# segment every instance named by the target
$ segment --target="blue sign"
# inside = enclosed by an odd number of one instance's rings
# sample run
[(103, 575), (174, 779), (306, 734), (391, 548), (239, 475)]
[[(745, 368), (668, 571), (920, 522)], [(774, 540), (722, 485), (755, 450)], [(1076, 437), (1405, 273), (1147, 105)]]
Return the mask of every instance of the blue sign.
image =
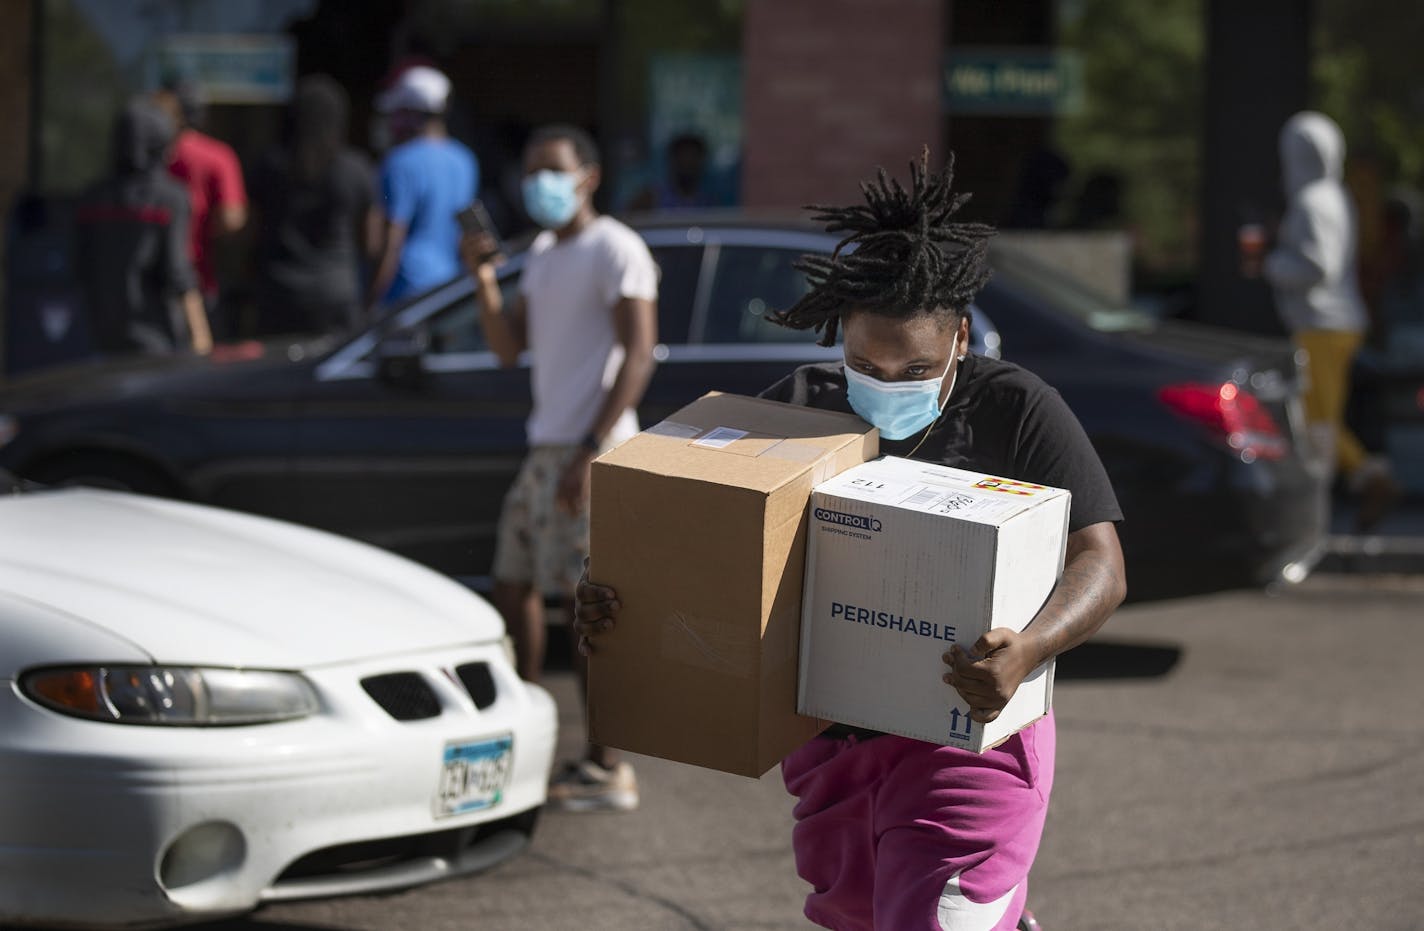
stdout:
[(1083, 72), (1081, 59), (1075, 52), (1032, 49), (1005, 49), (957, 47), (947, 50), (943, 68), (943, 105), (946, 112), (953, 114), (996, 116), (1043, 116), (1073, 113), (1081, 107), (1083, 92)]
[(286, 102), (292, 95), (295, 71), (295, 44), (291, 36), (232, 34), (228, 35), (178, 35), (166, 37), (151, 51), (148, 60), (150, 86), (155, 85), (167, 75), (176, 75), (197, 85), (208, 102), (224, 104), (277, 104)]

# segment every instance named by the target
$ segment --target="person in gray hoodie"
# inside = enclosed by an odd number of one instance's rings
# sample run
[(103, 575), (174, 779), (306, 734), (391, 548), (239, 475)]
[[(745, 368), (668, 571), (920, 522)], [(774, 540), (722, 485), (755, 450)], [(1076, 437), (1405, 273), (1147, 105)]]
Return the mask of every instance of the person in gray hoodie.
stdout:
[(1369, 320), (1357, 280), (1357, 224), (1354, 207), (1342, 182), (1345, 153), (1344, 137), (1336, 123), (1321, 113), (1306, 111), (1291, 116), (1279, 134), (1279, 151), (1287, 203), (1273, 250), (1266, 256), (1261, 270), (1273, 290), (1278, 313), (1295, 343), (1309, 358), (1308, 384), (1303, 398), (1313, 440), (1332, 460), (1349, 489), (1361, 497), (1355, 524), (1360, 531), (1372, 529), (1400, 493), (1386, 458), (1370, 455), (1344, 422), (1352, 364), (1364, 338)]
[(76, 217), (78, 261), (95, 348), (106, 354), (144, 353), (165, 354), (189, 348), (202, 355), (212, 350), (212, 336), (187, 249), (189, 206), (186, 190), (167, 174), (166, 162), (176, 131), (171, 119), (153, 103), (137, 98), (128, 102), (115, 121), (112, 139), (112, 174), (86, 191), (79, 204)]

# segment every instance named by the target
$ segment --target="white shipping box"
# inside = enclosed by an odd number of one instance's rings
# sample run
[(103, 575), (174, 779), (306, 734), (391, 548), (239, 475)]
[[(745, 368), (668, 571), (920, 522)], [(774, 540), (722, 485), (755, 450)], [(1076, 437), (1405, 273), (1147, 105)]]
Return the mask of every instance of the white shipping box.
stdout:
[(1071, 495), (1068, 491), (905, 459), (888, 457), (858, 465), (817, 486), (813, 491), (801, 631), (798, 712), (846, 724), (979, 751), (993, 747), (1050, 711), (1054, 661), (1039, 666), (1024, 681), (998, 718), (987, 725), (970, 721), (967, 703), (941, 679), (946, 669), (941, 656), (956, 642), (967, 651), (990, 628), (1024, 629), (1046, 601), (1063, 569)]

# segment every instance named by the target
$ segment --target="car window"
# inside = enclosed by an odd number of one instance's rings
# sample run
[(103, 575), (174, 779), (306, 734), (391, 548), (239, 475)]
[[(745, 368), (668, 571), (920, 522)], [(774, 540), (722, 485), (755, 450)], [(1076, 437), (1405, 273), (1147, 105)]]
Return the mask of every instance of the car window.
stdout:
[(793, 265), (805, 252), (801, 250), (769, 247), (723, 245), (718, 256), (702, 341), (706, 343), (731, 343), (808, 342), (807, 333), (782, 327), (763, 319), (769, 311), (787, 309), (809, 290), (804, 274)]
[[(479, 308), (475, 296), (471, 294), (438, 311), (426, 320), (425, 325), (428, 338), (428, 354), (452, 354), (484, 351), (488, 349), (479, 320)], [(499, 283), (505, 306), (509, 306), (517, 297), (517, 276), (510, 276)]]
[[(686, 343), (703, 251), (702, 246), (661, 246), (650, 250), (660, 269), (659, 300), (659, 341), (667, 343)], [(480, 326), (478, 304), (472, 294), (433, 314), (426, 322), (430, 353), (441, 354), (482, 351), (488, 348)], [(518, 272), (503, 277), (499, 284), (505, 305), (510, 306), (518, 297)]]
[(428, 338), (428, 352), (432, 354), (449, 354), (481, 351), (486, 348), (479, 320), (477, 304), (472, 295), (457, 302), (431, 316), (426, 323)]
[(698, 280), (703, 257), (703, 248), (699, 245), (659, 245), (649, 249), (660, 270), (658, 309), (658, 339), (660, 343), (679, 344), (687, 342), (692, 309), (695, 302)]

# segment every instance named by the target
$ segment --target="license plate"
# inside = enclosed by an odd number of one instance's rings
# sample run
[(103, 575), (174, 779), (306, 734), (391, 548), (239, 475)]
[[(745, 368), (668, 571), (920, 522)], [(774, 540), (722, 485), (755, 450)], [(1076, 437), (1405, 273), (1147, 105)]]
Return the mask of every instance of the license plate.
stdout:
[(445, 747), (437, 792), (434, 801), (435, 817), (446, 817), (492, 807), (501, 801), (512, 772), (512, 734), (499, 737), (471, 742), (451, 742)]

